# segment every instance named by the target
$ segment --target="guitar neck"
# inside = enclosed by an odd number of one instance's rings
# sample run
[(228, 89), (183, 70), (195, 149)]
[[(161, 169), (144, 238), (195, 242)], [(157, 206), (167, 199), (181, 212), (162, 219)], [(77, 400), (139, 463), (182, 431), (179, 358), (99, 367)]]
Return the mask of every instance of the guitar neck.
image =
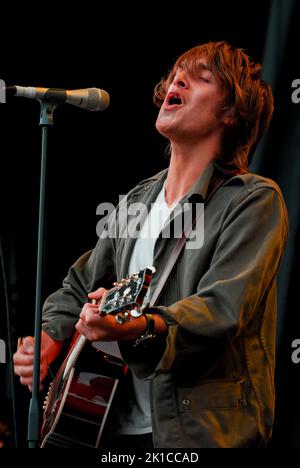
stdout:
[(74, 344), (67, 358), (67, 360), (63, 375), (63, 379), (64, 378), (69, 374), (69, 372), (73, 366), (74, 367), (78, 357), (81, 352), (87, 341), (86, 337), (82, 335), (79, 335)]

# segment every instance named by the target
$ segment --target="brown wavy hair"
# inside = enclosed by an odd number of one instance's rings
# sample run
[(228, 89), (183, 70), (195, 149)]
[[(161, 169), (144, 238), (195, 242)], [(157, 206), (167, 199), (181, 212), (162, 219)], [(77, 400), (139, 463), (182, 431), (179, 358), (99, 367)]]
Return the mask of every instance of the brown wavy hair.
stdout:
[(180, 56), (166, 78), (162, 78), (155, 88), (153, 100), (156, 105), (160, 108), (166, 96), (168, 88), (172, 82), (178, 68), (183, 68), (194, 76), (198, 75), (200, 63), (205, 56), (207, 64), (218, 81), (224, 94), (224, 108), (233, 109), (233, 123), (225, 127), (222, 144), (222, 153), (216, 156), (219, 164), (226, 170), (232, 173), (241, 172), (246, 172), (256, 147), (262, 136), (268, 128), (272, 117), (274, 107), (271, 86), (260, 78), (262, 66), (254, 61), (242, 50), (223, 41), (221, 42), (211, 42), (194, 47)]

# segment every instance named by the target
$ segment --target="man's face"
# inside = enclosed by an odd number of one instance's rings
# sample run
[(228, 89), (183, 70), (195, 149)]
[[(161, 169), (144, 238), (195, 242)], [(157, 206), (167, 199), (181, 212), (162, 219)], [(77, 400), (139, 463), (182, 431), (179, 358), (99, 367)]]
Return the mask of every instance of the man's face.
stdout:
[(158, 131), (172, 142), (185, 143), (192, 144), (208, 138), (221, 138), (224, 126), (224, 115), (222, 110), (224, 97), (219, 83), (208, 67), (204, 57), (201, 62), (197, 76), (186, 70), (181, 68), (177, 70), (173, 80), (168, 88), (165, 100), (160, 110), (156, 123), (156, 127)]

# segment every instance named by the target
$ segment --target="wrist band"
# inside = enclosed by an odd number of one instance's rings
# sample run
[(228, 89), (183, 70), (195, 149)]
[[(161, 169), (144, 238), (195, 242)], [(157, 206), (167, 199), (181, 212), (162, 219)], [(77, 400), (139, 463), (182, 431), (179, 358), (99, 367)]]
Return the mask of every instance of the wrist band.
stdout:
[(155, 321), (153, 316), (154, 315), (145, 313), (144, 316), (146, 317), (147, 323), (145, 331), (135, 340), (133, 346), (135, 347), (139, 345), (139, 344), (155, 338)]

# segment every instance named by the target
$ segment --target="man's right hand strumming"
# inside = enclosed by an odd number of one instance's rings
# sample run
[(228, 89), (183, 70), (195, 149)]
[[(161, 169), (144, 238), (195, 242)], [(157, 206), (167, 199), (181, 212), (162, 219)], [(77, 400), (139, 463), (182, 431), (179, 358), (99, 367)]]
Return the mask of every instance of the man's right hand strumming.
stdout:
[[(28, 386), (29, 390), (32, 390), (33, 373), (34, 355), (34, 338), (30, 336), (26, 336), (23, 340), (13, 357), (14, 365), (14, 371), (16, 375), (20, 376), (20, 381), (23, 385)], [(41, 351), (40, 366), (40, 390), (43, 388), (42, 383), (48, 372), (48, 366), (60, 353), (64, 343), (53, 340), (49, 335), (42, 331)]]

